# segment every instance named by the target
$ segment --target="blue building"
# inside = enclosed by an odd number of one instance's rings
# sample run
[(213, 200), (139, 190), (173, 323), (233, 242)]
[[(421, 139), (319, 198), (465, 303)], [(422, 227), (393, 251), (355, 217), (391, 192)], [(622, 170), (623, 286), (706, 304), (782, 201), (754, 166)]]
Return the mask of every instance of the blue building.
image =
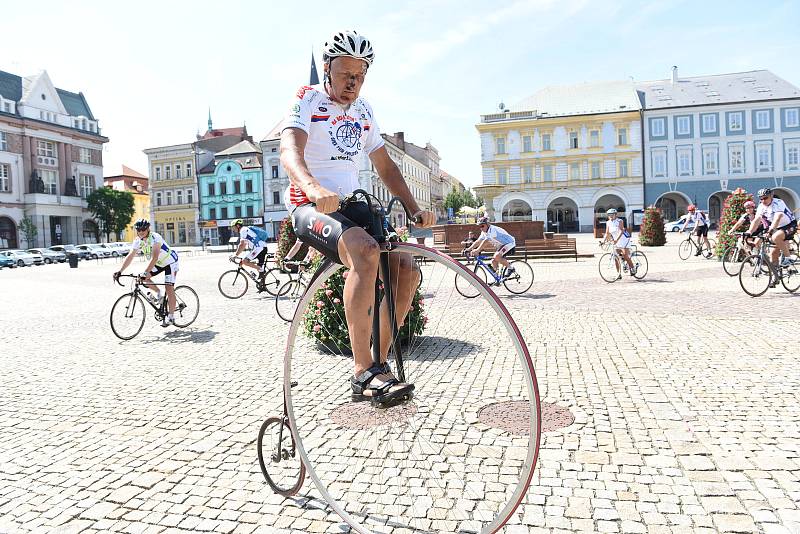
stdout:
[(686, 212), (687, 205), (691, 203), (708, 212), (713, 222), (718, 221), (725, 198), (734, 190), (740, 187), (753, 194), (762, 187), (769, 187), (796, 213), (800, 206), (800, 90), (767, 70), (687, 78), (678, 78), (677, 67), (673, 67), (671, 79), (637, 83), (636, 87), (643, 107), (644, 190), (645, 204), (659, 206), (669, 221)]
[(202, 233), (211, 245), (226, 244), (231, 236), (230, 222), (238, 218), (244, 219), (246, 225), (264, 226), (263, 213), (264, 208), (263, 193), (262, 152), (260, 148), (247, 139), (229, 148), (215, 154), (213, 161), (198, 172), (200, 209), (200, 214), (204, 223)]

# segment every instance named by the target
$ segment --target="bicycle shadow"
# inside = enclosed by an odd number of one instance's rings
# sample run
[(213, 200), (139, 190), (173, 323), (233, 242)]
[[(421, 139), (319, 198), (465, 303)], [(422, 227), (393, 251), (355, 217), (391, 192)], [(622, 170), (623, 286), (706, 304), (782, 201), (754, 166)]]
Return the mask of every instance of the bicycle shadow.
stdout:
[(535, 294), (507, 295), (503, 296), (504, 299), (513, 300), (536, 300), (547, 299), (556, 297), (556, 294), (544, 293), (539, 294)]
[(175, 329), (165, 332), (163, 336), (156, 336), (144, 338), (141, 341), (146, 344), (159, 343), (184, 343), (203, 344), (212, 342), (219, 332), (212, 330), (199, 330)]
[(662, 278), (644, 278), (646, 279), (637, 280), (637, 283), (673, 283), (676, 281)]

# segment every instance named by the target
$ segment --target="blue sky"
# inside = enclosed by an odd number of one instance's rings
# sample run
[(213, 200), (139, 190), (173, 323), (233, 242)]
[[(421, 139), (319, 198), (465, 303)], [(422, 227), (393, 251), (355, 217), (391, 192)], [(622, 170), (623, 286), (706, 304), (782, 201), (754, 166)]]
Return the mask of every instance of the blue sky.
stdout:
[(5, 9), (0, 54), (0, 69), (24, 76), (46, 68), (56, 86), (85, 94), (109, 141), (105, 154), (107, 172), (124, 163), (146, 174), (145, 148), (191, 141), (196, 131), (204, 131), (210, 105), (215, 128), (245, 124), (256, 142), (281, 118), (296, 87), (307, 83), (312, 47), (320, 64), (320, 46), (334, 30), (353, 28), (372, 39), (377, 56), (361, 94), (371, 102), (383, 132), (405, 131), (407, 140), (423, 145), (429, 141), (440, 150), (443, 168), (470, 186), (480, 182), (480, 147), (475, 125), (483, 114), (495, 112), (500, 101), (511, 104), (545, 86), (587, 81), (633, 78), (639, 80), (667, 78), (672, 65), (678, 65), (680, 75), (691, 76), (766, 68), (800, 87), (800, 1), (709, 1), (663, 0), (651, 3), (620, 0), (441, 1), (373, 2), (228, 2), (137, 2), (128, 10), (112, 2), (37, 2), (36, 9)]

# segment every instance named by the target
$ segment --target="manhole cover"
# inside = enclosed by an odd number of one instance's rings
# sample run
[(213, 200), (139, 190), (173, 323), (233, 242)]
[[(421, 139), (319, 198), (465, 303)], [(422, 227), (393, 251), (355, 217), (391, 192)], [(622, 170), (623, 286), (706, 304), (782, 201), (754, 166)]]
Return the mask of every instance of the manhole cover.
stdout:
[[(517, 435), (525, 435), (529, 433), (529, 417), (530, 409), (528, 401), (506, 401), (491, 404), (482, 408), (478, 414), (478, 420), (485, 425)], [(541, 410), (542, 432), (549, 432), (570, 426), (575, 420), (574, 415), (567, 409), (555, 404), (541, 402)]]
[(333, 409), (330, 414), (331, 420), (343, 428), (361, 430), (404, 422), (417, 413), (417, 409), (413, 401), (386, 408), (373, 407), (369, 402), (348, 403)]

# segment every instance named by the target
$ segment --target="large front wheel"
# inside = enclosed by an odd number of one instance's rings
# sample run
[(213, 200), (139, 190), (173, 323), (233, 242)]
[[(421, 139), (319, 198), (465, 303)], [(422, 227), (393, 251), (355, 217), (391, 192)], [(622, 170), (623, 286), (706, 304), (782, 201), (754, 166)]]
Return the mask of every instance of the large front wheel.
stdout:
[[(402, 243), (381, 254), (415, 254), (427, 258), (424, 291), (416, 295), (396, 344), (400, 354), (390, 353), (389, 363), (396, 376), (401, 360), (406, 380), (416, 386), (411, 399), (392, 406), (375, 407), (368, 402), (352, 402), (350, 382), (355, 365), (349, 353), (349, 336), (339, 293), (343, 277), (332, 264), (320, 271), (298, 303), (299, 309), (290, 327), (284, 363), (284, 380), (288, 415), (298, 449), (309, 474), (325, 501), (357, 532), (498, 532), (526, 496), (536, 463), (540, 437), (539, 400), (533, 364), (524, 339), (504, 304), (474, 273), (451, 258), (421, 246)], [(456, 283), (468, 284), (478, 296), (465, 300)], [(412, 275), (395, 279), (417, 282)], [(300, 382), (295, 388), (288, 387), (293, 379)]]
[(137, 293), (132, 292), (121, 296), (117, 299), (112, 308), (110, 316), (110, 323), (113, 333), (119, 338), (123, 340), (129, 340), (136, 336), (141, 330), (145, 321), (146, 311), (144, 302)]
[(727, 275), (732, 276), (736, 276), (739, 272), (743, 261), (746, 255), (743, 249), (737, 245), (728, 247), (724, 252), (722, 259), (723, 268)]
[(218, 288), (221, 294), (227, 298), (232, 299), (237, 299), (243, 296), (247, 291), (249, 283), (248, 281), (248, 277), (242, 269), (235, 269), (224, 272), (220, 277), (218, 283)]
[[(471, 283), (470, 279), (463, 278), (456, 272), (455, 279), (455, 288), (458, 293), (464, 297), (469, 298), (475, 298), (481, 293), (475, 289)], [(485, 268), (482, 267), (476, 262), (473, 267), (472, 271), (485, 285), (487, 282), (487, 276)]]
[(678, 249), (678, 253), (681, 260), (687, 260), (691, 255), (693, 250), (696, 250), (694, 244), (690, 238), (687, 238), (680, 243)]
[(740, 285), (745, 292), (752, 297), (757, 297), (763, 295), (769, 288), (772, 282), (773, 276), (772, 269), (760, 255), (756, 254), (746, 257), (741, 265), (738, 277)]
[(621, 275), (621, 262), (618, 255), (611, 253), (605, 253), (600, 257), (598, 268), (602, 279), (608, 283), (612, 283), (619, 279)]

